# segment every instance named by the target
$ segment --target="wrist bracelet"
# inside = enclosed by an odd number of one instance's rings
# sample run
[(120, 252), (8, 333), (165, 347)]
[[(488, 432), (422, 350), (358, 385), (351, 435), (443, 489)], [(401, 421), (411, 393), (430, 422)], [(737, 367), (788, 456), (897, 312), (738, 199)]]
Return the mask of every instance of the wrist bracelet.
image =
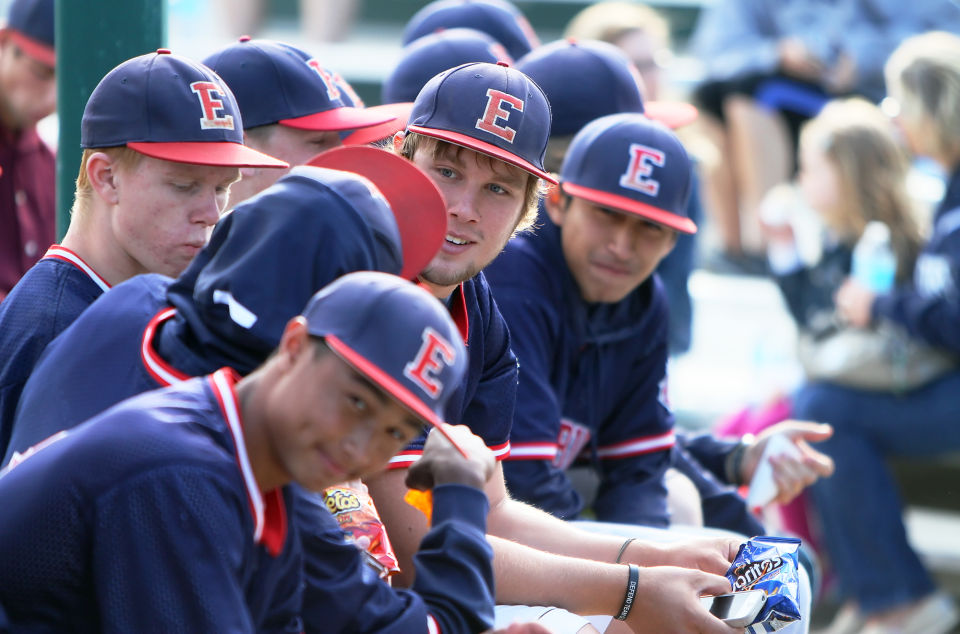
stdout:
[(742, 439), (740, 443), (731, 451), (725, 464), (728, 483), (737, 486), (745, 484), (742, 480), (741, 468), (746, 451), (753, 445), (753, 434), (747, 434)]
[(631, 610), (635, 599), (639, 581), (639, 566), (633, 564), (629, 564), (629, 577), (623, 604), (615, 619), (622, 621), (626, 620)]
[(627, 547), (637, 538), (631, 537), (624, 541), (620, 549), (616, 558), (615, 563), (621, 563), (621, 560), (626, 551)]

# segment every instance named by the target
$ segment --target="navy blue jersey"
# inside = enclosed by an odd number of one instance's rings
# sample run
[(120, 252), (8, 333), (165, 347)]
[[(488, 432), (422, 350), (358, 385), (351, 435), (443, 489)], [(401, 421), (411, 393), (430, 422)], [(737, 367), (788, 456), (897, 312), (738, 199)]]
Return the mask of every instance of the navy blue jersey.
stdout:
[(86, 308), (110, 286), (75, 253), (59, 245), (51, 246), (42, 259), (29, 270), (0, 305), (0, 456), (6, 452), (16, 410), (24, 384), (45, 347)]
[(563, 470), (577, 459), (589, 460), (598, 469), (602, 482), (594, 507), (599, 520), (664, 526), (668, 521), (662, 475), (668, 466), (674, 439), (672, 416), (664, 401), (667, 354), (667, 303), (657, 277), (651, 277), (620, 303), (589, 305), (583, 301), (562, 254), (559, 230), (546, 220), (538, 233), (515, 238), (485, 271), (511, 332), (513, 347), (520, 364), (519, 385), (510, 454), (504, 467), (510, 494), (565, 519), (577, 517), (584, 505)]
[(933, 233), (916, 260), (912, 284), (899, 286), (889, 294), (878, 296), (872, 307), (873, 318), (887, 318), (905, 327), (910, 334), (933, 345), (960, 354), (960, 168), (950, 176), (945, 195), (933, 217)]
[[(479, 492), (460, 486), (457, 495), (434, 492), (433, 529), (428, 533), (415, 560), (417, 574), (413, 592), (390, 589), (371, 572), (355, 546), (347, 543), (335, 519), (328, 513), (320, 496), (293, 486), (297, 500), (293, 521), (303, 542), (306, 585), (304, 592), (304, 624), (307, 632), (426, 632), (429, 620), (437, 622), (443, 632), (467, 632), (488, 629), (492, 623), (492, 554), (484, 537), (486, 498)], [(175, 326), (190, 324), (167, 299), (172, 290), (172, 280), (159, 275), (141, 275), (120, 284), (89, 308), (62, 336), (52, 343), (25, 389), (11, 449), (24, 449), (53, 432), (79, 424), (79, 412), (99, 412), (128, 396), (188, 378), (181, 366), (201, 371), (209, 362), (188, 341), (190, 329)]]
[[(481, 437), (500, 461), (511, 452), (511, 430), (518, 382), (517, 360), (512, 351), (509, 331), (482, 271), (458, 287), (447, 301), (451, 315), (461, 331), (469, 354), (469, 368), (462, 390), (450, 397), (445, 420), (452, 424), (467, 425), (473, 433)], [(390, 468), (407, 468), (421, 455), (426, 436), (422, 435), (391, 460)]]
[(7, 469), (0, 479), (0, 535), (0, 598), (14, 631), (139, 632), (300, 632), (300, 541), (288, 533), (286, 513), (291, 500), (289, 490), (261, 491), (249, 466), (231, 371), (225, 370), (163, 390), (153, 391), (128, 400), (75, 429), (53, 436)]

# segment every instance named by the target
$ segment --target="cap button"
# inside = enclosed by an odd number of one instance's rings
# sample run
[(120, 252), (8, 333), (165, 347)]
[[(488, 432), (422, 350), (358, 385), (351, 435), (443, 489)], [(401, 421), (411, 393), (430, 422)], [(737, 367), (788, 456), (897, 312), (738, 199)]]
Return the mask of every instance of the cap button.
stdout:
[(160, 48), (155, 52), (158, 54), (172, 54), (172, 50), (165, 48)]
[(248, 35), (244, 35), (240, 36), (238, 41), (241, 42), (247, 42), (251, 40), (251, 37)]
[(497, 64), (498, 66), (509, 67), (510, 67), (510, 64), (508, 62), (504, 61), (498, 61)]

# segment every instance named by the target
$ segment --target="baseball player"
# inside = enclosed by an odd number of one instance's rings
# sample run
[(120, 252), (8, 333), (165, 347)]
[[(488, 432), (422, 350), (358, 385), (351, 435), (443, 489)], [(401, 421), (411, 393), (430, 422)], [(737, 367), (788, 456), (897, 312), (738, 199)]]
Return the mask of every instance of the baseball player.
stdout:
[(9, 4), (6, 23), (0, 31), (0, 166), (4, 175), (0, 182), (0, 302), (6, 296), (20, 278), (42, 255), (42, 250), (56, 239), (56, 163), (54, 154), (37, 133), (36, 123), (56, 110), (56, 57), (54, 47), (54, 0), (17, 0)]
[[(225, 365), (245, 375), (264, 360), (279, 340), (286, 320), (298, 310), (293, 306), (328, 281), (353, 270), (378, 269), (394, 272), (400, 269), (401, 243), (433, 233), (428, 225), (442, 220), (443, 200), (428, 178), (410, 163), (374, 148), (339, 148), (328, 152), (330, 164), (353, 163), (377, 185), (374, 190), (355, 174), (323, 168), (300, 166), (256, 197), (237, 207), (218, 224), (210, 243), (198, 256), (191, 267), (175, 281), (157, 276), (139, 276), (111, 290), (53, 343), (26, 387), (11, 446), (25, 451), (31, 444), (129, 396), (160, 386), (175, 384)], [(423, 604), (408, 593), (395, 593), (369, 570), (356, 547), (345, 542), (341, 530), (318, 495), (298, 494), (294, 523), (300, 528), (305, 560), (304, 625), (308, 632), (426, 632)], [(414, 587), (431, 614), (459, 612), (461, 595)], [(407, 264), (418, 271), (437, 249), (440, 233), (431, 250), (412, 253), (420, 259)], [(412, 216), (411, 233), (399, 234), (393, 216)], [(474, 631), (449, 620), (442, 631)], [(419, 577), (434, 574), (419, 562)], [(46, 397), (52, 389), (63, 396), (55, 401)], [(444, 567), (439, 558), (433, 566)]]
[[(229, 368), (128, 399), (85, 424), (47, 439), (0, 475), (4, 512), (0, 520), (0, 596), (13, 630), (88, 631), (303, 632), (299, 614), (304, 564), (296, 519), (299, 487), (313, 491), (383, 468), (390, 456), (428, 425), (444, 428), (427, 441), (422, 462), (410, 471), (409, 486), (433, 493), (432, 526), (417, 557), (425, 569), (416, 586), (426, 594), (443, 598), (448, 609), (428, 611), (415, 593), (404, 593), (410, 619), (382, 631), (481, 631), (492, 624), (493, 582), (490, 549), (484, 537), (487, 502), (481, 488), (493, 471), (494, 457), (465, 427), (449, 428), (441, 420), (443, 405), (466, 371), (466, 351), (448, 314), (434, 298), (408, 281), (383, 273), (351, 273), (314, 295), (301, 315), (286, 323), (277, 351), (258, 369), (243, 379)], [(355, 597), (345, 596), (345, 605), (330, 604), (333, 620)]]
[(225, 208), (231, 184), (238, 179), (240, 166), (286, 167), (286, 163), (243, 145), (241, 117), (231, 92), (210, 69), (165, 50), (124, 61), (102, 78), (87, 102), (82, 119), (81, 144), (84, 149), (69, 229), (61, 244), (50, 247), (46, 254), (22, 279), (0, 307), (0, 446), (5, 447), (22, 386), (44, 347), (106, 289), (134, 275), (149, 272), (173, 276), (180, 274), (208, 239), (210, 230)]
[[(391, 121), (394, 117), (352, 105), (355, 95), (343, 79), (336, 73), (324, 67), (310, 54), (286, 43), (268, 40), (252, 40), (246, 35), (239, 40), (202, 60), (224, 80), (236, 97), (239, 109), (243, 117), (245, 142), (251, 147), (280, 158), (293, 166), (306, 164), (312, 157), (324, 151), (341, 145), (340, 132), (365, 128)], [(235, 205), (263, 190), (283, 175), (283, 171), (252, 166), (241, 170), (242, 179), (231, 188), (231, 203)]]
[[(447, 236), (442, 248), (420, 275), (420, 282), (446, 302), (470, 351), (470, 365), (463, 392), (448, 405), (447, 420), (470, 426), (501, 459), (508, 454), (517, 380), (517, 365), (506, 326), (482, 271), (515, 232), (529, 226), (535, 217), (541, 180), (555, 181), (542, 167), (549, 131), (550, 111), (544, 93), (523, 73), (502, 65), (474, 62), (447, 71), (429, 80), (415, 101), (406, 133), (395, 138), (395, 148), (435, 179), (447, 203)], [(730, 539), (691, 544), (656, 545), (636, 540), (618, 558), (624, 539), (589, 533), (508, 497), (499, 467), (486, 490), (492, 506), (489, 521), (500, 603), (557, 606), (577, 613), (619, 615), (636, 631), (684, 631), (729, 632), (729, 628), (700, 608), (698, 594), (727, 591), (730, 585), (722, 577), (739, 544)], [(414, 462), (423, 444), (415, 442), (391, 461), (391, 470), (366, 480), (404, 567), (428, 526), (403, 503), (403, 469)], [(556, 631), (574, 631), (584, 626), (585, 620), (567, 614)], [(644, 591), (635, 595), (625, 590), (642, 577)], [(635, 564), (685, 566), (639, 568)], [(630, 609), (623, 607), (629, 594)], [(551, 611), (537, 608), (537, 615)]]
[(518, 59), (540, 45), (539, 39), (527, 19), (515, 5), (507, 0), (434, 0), (415, 13), (405, 26), (402, 42), (405, 46), (422, 37), (440, 31), (457, 28), (469, 28), (482, 31), (504, 46), (512, 59)]

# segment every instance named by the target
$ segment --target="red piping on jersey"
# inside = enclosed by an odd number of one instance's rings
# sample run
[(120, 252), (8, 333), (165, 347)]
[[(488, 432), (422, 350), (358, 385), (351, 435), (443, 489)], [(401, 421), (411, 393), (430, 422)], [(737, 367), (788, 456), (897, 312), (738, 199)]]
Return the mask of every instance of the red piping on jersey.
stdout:
[(144, 330), (141, 342), (140, 352), (141, 360), (150, 376), (161, 386), (167, 386), (187, 380), (190, 376), (178, 370), (165, 361), (156, 351), (153, 345), (153, 340), (160, 324), (176, 315), (176, 308), (168, 307), (159, 311), (150, 321)]
[[(423, 452), (422, 449), (412, 449), (402, 451), (395, 455), (390, 461), (387, 467), (388, 470), (404, 468), (408, 468), (420, 458)], [(496, 460), (500, 461), (506, 459), (511, 450), (511, 443), (508, 441), (497, 445), (488, 447), (494, 454)]]
[(280, 489), (276, 488), (264, 494), (260, 490), (251, 467), (246, 449), (239, 406), (233, 386), (241, 378), (233, 369), (224, 367), (208, 377), (211, 387), (234, 439), (235, 457), (245, 482), (249, 506), (254, 520), (254, 541), (264, 545), (269, 554), (276, 558), (282, 551), (287, 531), (287, 520), (284, 502)]
[(623, 458), (670, 449), (675, 443), (675, 435), (672, 430), (659, 435), (635, 438), (615, 444), (597, 447), (597, 456), (601, 459), (614, 459)]
[(77, 254), (71, 250), (61, 245), (51, 245), (45, 253), (42, 259), (55, 259), (70, 263), (85, 274), (99, 287), (105, 292), (111, 288), (111, 285)]

